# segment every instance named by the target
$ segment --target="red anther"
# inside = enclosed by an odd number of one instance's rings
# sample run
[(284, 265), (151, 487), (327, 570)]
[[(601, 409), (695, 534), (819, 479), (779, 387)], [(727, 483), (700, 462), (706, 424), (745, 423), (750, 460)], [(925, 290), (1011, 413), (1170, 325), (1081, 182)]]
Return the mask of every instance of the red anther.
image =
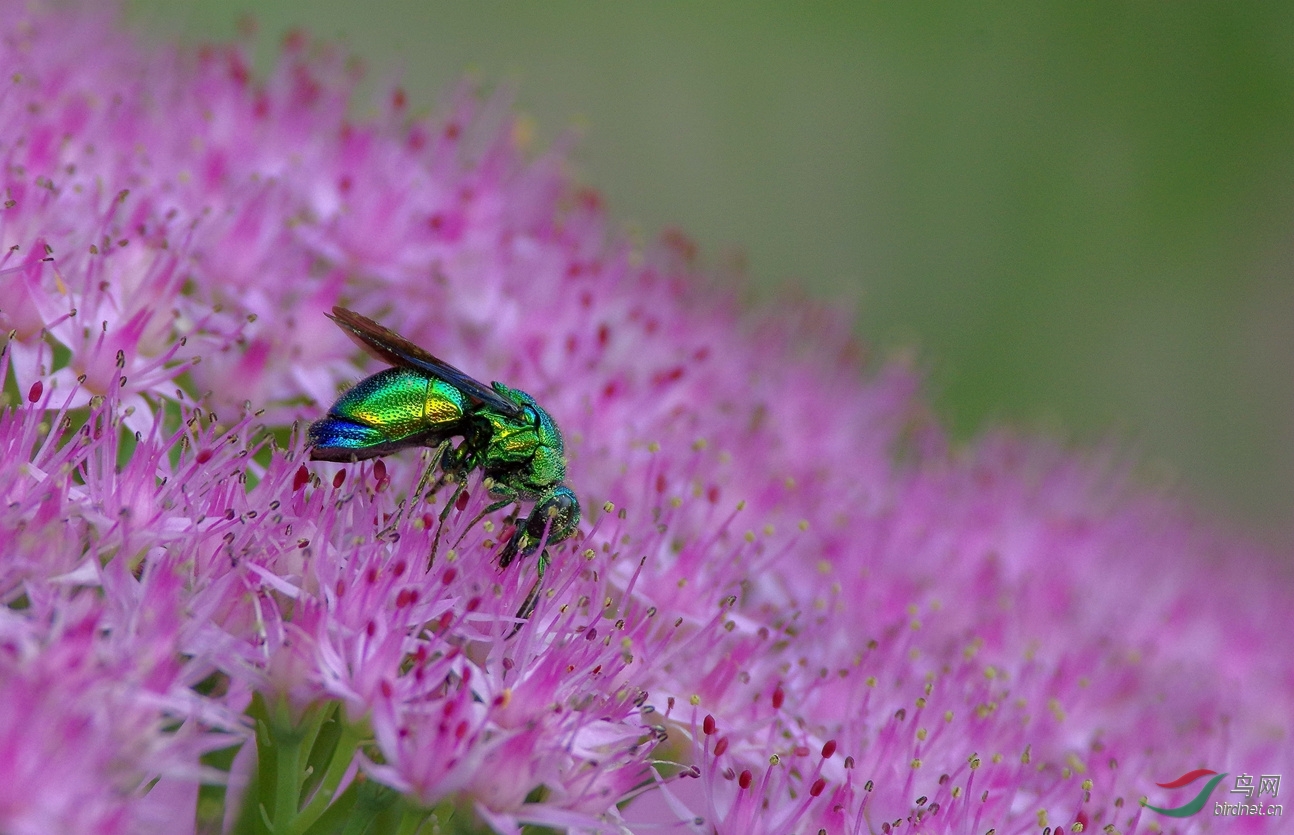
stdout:
[(706, 495), (708, 501), (713, 504), (717, 503), (720, 497), (720, 488), (716, 485), (711, 485), (707, 488)]
[(470, 499), (470, 495), (467, 491), (463, 491), (456, 500), (455, 506), (458, 511), (461, 512), (465, 509)]
[(461, 127), (456, 123), (450, 122), (445, 128), (443, 133), (445, 138), (451, 141), (457, 140), (461, 134)]
[(369, 620), (366, 625), (365, 630), (367, 637), (371, 638), (375, 635), (377, 627), (374, 621)]
[(738, 782), (741, 789), (745, 789), (749, 788), (753, 780), (753, 773), (748, 769), (741, 772)]
[(723, 755), (726, 751), (729, 745), (728, 737), (724, 737), (719, 739), (715, 746), (713, 754), (716, 758)]
[(300, 490), (309, 480), (309, 472), (304, 464), (299, 467), (294, 476), (292, 488), (294, 492)]
[(829, 759), (835, 752), (837, 748), (837, 741), (833, 739), (824, 743), (821, 753), (823, 759)]
[(400, 577), (404, 574), (407, 569), (407, 562), (403, 560), (399, 560), (393, 565), (392, 570), (393, 576)]
[(652, 379), (654, 384), (659, 385), (663, 385), (677, 381), (684, 373), (684, 368), (681, 366), (674, 366), (672, 368), (656, 372)]
[(379, 482), (383, 481), (387, 479), (387, 468), (384, 461), (380, 459), (374, 462), (373, 471), (374, 478)]
[(663, 473), (657, 475), (655, 482), (655, 488), (657, 493), (664, 493), (666, 486), (666, 480)]
[(461, 740), (466, 736), (469, 728), (468, 722), (464, 720), (465, 721), (460, 721), (455, 730), (455, 735), (456, 739)]
[(716, 723), (714, 717), (708, 713), (703, 720), (703, 733), (708, 736), (714, 734), (716, 730)]
[(449, 567), (442, 573), (442, 583), (445, 585), (450, 585), (456, 577), (456, 569), (453, 567)]
[(343, 596), (346, 590), (346, 583), (344, 579), (337, 580), (335, 587), (335, 592), (338, 597)]
[(775, 710), (781, 709), (785, 699), (785, 692), (779, 684), (772, 694), (772, 705)]
[(397, 594), (396, 601), (397, 608), (405, 608), (416, 602), (418, 595), (416, 590), (410, 589), (403, 589)]
[(599, 326), (597, 332), (597, 341), (600, 348), (605, 348), (609, 341), (609, 327), (604, 323)]
[(392, 105), (395, 110), (403, 110), (407, 103), (407, 96), (403, 88), (397, 86), (392, 93)]
[(198, 464), (203, 464), (210, 460), (213, 456), (213, 452), (209, 449), (202, 449), (196, 454), (195, 459)]
[(585, 639), (591, 641), (596, 639), (597, 635), (597, 630), (593, 628), (589, 628), (585, 633)]
[(365, 573), (365, 580), (371, 585), (376, 584), (379, 574), (376, 567), (369, 567)]
[(33, 404), (39, 401), (43, 393), (43, 383), (41, 380), (37, 380), (30, 387), (27, 397), (28, 401)]
[(818, 797), (823, 791), (825, 789), (826, 783), (825, 779), (820, 777), (811, 785), (809, 792), (811, 797)]
[(333, 484), (334, 488), (340, 488), (344, 482), (346, 477), (346, 470), (339, 470), (335, 475), (333, 479)]
[(473, 612), (477, 610), (482, 602), (480, 596), (469, 599), (465, 607), (465, 611), (469, 612)]
[(384, 697), (389, 698), (393, 695), (393, 688), (389, 681), (384, 679), (380, 684), (380, 690)]

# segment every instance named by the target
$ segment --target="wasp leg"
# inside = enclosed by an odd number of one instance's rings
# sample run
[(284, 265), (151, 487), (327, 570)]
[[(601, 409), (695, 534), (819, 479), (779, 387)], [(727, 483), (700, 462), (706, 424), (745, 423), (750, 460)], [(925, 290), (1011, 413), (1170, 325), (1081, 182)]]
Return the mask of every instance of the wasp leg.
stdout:
[(549, 564), (548, 552), (545, 548), (540, 554), (537, 564), (537, 578), (515, 616), (519, 621), (507, 637), (508, 641), (513, 638), (534, 613), (541, 590), (543, 577)]
[(377, 534), (377, 538), (382, 538), (397, 528), (401, 521), (408, 505), (416, 499), (420, 499), (441, 459), (446, 449), (449, 445), (449, 441), (443, 441), (435, 447), (434, 451), (422, 473), (414, 490), (399, 502), (396, 512), (391, 521)]
[(457, 486), (454, 492), (439, 515), (438, 519), (439, 523), (433, 541), (428, 563), (429, 567), (433, 564), (438, 548), (439, 541), (446, 521), (451, 510), (455, 507), (460, 496), (464, 494), (467, 484), (466, 473), (454, 473)]
[(517, 501), (512, 498), (505, 498), (489, 505), (485, 508), (475, 517), (471, 521), (465, 528), (463, 532), (455, 542), (454, 547), (456, 548), (475, 525), (481, 521), (484, 517), (509, 505)]

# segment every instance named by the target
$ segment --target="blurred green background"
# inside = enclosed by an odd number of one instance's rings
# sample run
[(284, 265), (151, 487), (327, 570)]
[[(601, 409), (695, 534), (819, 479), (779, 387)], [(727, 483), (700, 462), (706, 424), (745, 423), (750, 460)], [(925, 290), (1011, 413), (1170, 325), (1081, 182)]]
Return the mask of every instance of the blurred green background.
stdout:
[(716, 268), (743, 258), (760, 298), (787, 286), (822, 299), (845, 297), (857, 305), (860, 334), (883, 349), (917, 346), (942, 415), (960, 438), (1001, 420), (1085, 441), (1110, 437), (1134, 441), (1153, 470), (1247, 529), (1277, 543), (1294, 543), (1294, 3), (1286, 2), (742, 3), (541, 3), (297, 0), (202, 2), (133, 0), (127, 18), (148, 33), (199, 39), (232, 38), (241, 20), (254, 15), (257, 66), (267, 68), (285, 31), (295, 26), (347, 45), (379, 80), (399, 71), (415, 107), (430, 108), (464, 71), (514, 85), (543, 142), (576, 125), (584, 135), (575, 161), (580, 179), (604, 192), (614, 218), (648, 236), (678, 226), (700, 243), (703, 262)]

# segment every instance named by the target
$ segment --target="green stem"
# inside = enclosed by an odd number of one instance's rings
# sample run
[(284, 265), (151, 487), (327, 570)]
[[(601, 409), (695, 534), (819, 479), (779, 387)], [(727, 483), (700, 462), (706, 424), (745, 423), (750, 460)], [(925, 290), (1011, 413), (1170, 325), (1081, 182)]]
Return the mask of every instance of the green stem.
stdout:
[(317, 789), (306, 806), (299, 813), (291, 828), (283, 831), (287, 835), (297, 835), (304, 832), (324, 813), (335, 798), (335, 793), (352, 761), (362, 736), (362, 732), (355, 724), (348, 722), (340, 714), (337, 719), (343, 723), (343, 729), (325, 774)]
[(277, 766), (273, 823), (273, 832), (278, 833), (286, 833), (290, 831), (298, 812), (301, 771), (300, 763), (302, 743), (301, 735), (294, 733), (278, 734), (276, 757)]
[(378, 816), (390, 807), (397, 798), (395, 791), (370, 781), (366, 781), (359, 786), (357, 801), (342, 831), (342, 835), (363, 835)]
[(399, 826), (395, 835), (415, 835), (421, 826), (427, 819), (429, 815), (428, 810), (407, 805)]

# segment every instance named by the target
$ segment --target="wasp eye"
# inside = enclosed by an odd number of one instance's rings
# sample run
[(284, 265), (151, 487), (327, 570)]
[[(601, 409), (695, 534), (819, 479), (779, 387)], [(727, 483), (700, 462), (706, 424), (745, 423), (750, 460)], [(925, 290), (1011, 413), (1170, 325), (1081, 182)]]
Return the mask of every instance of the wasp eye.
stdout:
[(540, 428), (540, 421), (539, 416), (536, 410), (530, 406), (526, 406), (525, 410), (533, 427), (537, 429)]

